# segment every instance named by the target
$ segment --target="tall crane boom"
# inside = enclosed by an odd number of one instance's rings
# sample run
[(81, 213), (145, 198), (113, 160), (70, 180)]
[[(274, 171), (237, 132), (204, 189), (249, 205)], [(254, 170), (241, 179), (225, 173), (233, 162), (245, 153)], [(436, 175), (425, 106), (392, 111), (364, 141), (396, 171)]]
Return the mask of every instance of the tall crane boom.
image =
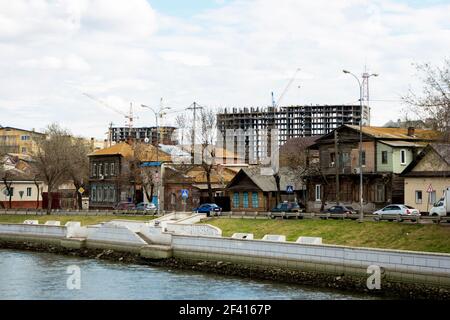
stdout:
[(280, 102), (294, 81), (298, 72), (300, 71), (300, 68), (297, 68), (293, 76), (290, 80), (280, 96), (278, 100), (275, 105), (276, 106), (278, 107)]
[(128, 119), (128, 127), (132, 128), (134, 119), (136, 119), (139, 117), (135, 117), (133, 114), (132, 104), (130, 102), (130, 107), (129, 112), (128, 114), (114, 107), (113, 107), (104, 101), (93, 96), (87, 93), (83, 93), (85, 96), (101, 104), (105, 107), (123, 116), (127, 119)]
[[(124, 126), (128, 126), (128, 138), (131, 139), (133, 124), (134, 119), (139, 119), (133, 115), (133, 106), (130, 102), (130, 110), (128, 114), (118, 109), (111, 106), (107, 103), (106, 102), (95, 97), (87, 93), (83, 92), (83, 95), (99, 103), (105, 107), (125, 117), (125, 119), (128, 119), (128, 125), (126, 122)], [(110, 130), (111, 132), (111, 127)]]

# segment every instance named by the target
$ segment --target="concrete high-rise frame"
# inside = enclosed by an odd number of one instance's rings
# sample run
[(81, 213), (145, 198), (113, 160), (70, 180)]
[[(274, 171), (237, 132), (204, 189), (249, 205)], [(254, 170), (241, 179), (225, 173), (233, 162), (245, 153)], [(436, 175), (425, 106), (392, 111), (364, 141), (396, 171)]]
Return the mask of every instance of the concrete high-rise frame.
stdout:
[[(263, 156), (260, 152), (259, 147), (265, 143), (262, 139), (266, 139), (267, 135), (261, 135), (262, 132), (267, 133), (272, 128), (278, 129), (278, 145), (281, 145), (291, 138), (323, 135), (344, 124), (358, 125), (362, 114), (363, 124), (367, 125), (370, 121), (370, 115), (369, 108), (363, 106), (361, 111), (361, 105), (305, 105), (301, 106), (289, 106), (257, 108), (233, 108), (225, 109), (217, 115), (217, 123), (219, 131), (225, 136), (225, 130), (236, 130), (247, 131), (254, 137), (250, 137), (244, 133), (242, 140), (242, 144), (247, 146), (249, 141), (253, 141), (255, 155), (258, 160)], [(246, 146), (246, 155), (250, 150)], [(231, 147), (227, 145), (227, 150)]]

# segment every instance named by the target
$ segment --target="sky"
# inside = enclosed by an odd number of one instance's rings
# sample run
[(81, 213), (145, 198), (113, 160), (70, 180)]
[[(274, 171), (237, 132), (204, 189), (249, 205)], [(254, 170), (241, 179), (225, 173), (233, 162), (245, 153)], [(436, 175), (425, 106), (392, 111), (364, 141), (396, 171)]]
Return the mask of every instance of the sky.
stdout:
[[(104, 139), (109, 123), (122, 127), (127, 121), (122, 114), (104, 106), (105, 103), (124, 113), (133, 105), (136, 126), (155, 125), (155, 118), (152, 111), (139, 107), (143, 104), (157, 108), (161, 105), (172, 108), (161, 123), (174, 126), (174, 118), (194, 101), (206, 107), (259, 107), (271, 105), (271, 91), (277, 101), (298, 67), (298, 73), (279, 105), (325, 104), (358, 104), (359, 88), (356, 80), (342, 72), (344, 68), (359, 76), (366, 70), (380, 75), (370, 79), (371, 125), (379, 125), (405, 116), (406, 106), (401, 103), (401, 97), (410, 89), (419, 91), (421, 82), (413, 63), (441, 64), (450, 57), (450, 1), (424, 0), (317, 0), (313, 1), (293, 0), (172, 0), (0, 0), (0, 125), (42, 130), (50, 123), (57, 122), (76, 135)], [(86, 93), (98, 101), (87, 98)]]

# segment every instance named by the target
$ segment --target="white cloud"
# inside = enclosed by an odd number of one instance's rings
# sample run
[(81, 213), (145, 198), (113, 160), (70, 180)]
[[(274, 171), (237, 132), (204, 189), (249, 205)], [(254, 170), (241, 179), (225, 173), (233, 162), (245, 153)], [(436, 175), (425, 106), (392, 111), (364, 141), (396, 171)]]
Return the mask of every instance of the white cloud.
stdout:
[[(265, 106), (271, 103), (270, 92), (274, 91), (277, 100), (298, 66), (301, 70), (281, 104), (357, 103), (358, 91), (355, 80), (341, 73), (343, 68), (362, 74), (365, 65), (381, 76), (371, 80), (371, 98), (375, 100), (398, 100), (411, 84), (418, 84), (411, 63), (424, 61), (439, 64), (450, 53), (450, 23), (447, 16), (450, 9), (448, 4), (416, 8), (390, 0), (303, 1), (283, 0), (226, 1), (220, 8), (200, 12), (193, 17), (181, 19), (157, 12), (144, 0), (59, 0), (17, 0), (0, 2), (0, 99), (1, 125), (42, 128), (51, 121), (60, 121), (75, 133), (103, 137), (109, 122), (122, 125), (125, 119), (119, 114), (108, 110), (81, 94), (86, 91), (126, 112), (130, 103), (157, 105), (161, 96), (171, 107), (182, 109), (193, 101), (212, 106)], [(400, 102), (372, 101), (372, 124), (378, 125), (400, 117)], [(140, 125), (153, 123), (153, 117), (136, 107)]]
[(163, 60), (170, 62), (174, 62), (182, 64), (188, 66), (207, 66), (211, 64), (209, 57), (205, 56), (198, 55), (185, 53), (181, 52), (170, 51), (168, 52), (164, 52), (160, 54)]

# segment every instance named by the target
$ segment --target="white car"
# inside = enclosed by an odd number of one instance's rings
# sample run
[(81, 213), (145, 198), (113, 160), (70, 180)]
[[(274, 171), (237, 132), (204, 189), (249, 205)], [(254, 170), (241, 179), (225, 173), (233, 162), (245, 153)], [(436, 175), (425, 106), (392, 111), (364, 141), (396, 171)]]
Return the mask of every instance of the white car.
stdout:
[(419, 217), (420, 215), (420, 211), (412, 207), (402, 204), (392, 204), (374, 212), (375, 215), (400, 215), (415, 216)]

